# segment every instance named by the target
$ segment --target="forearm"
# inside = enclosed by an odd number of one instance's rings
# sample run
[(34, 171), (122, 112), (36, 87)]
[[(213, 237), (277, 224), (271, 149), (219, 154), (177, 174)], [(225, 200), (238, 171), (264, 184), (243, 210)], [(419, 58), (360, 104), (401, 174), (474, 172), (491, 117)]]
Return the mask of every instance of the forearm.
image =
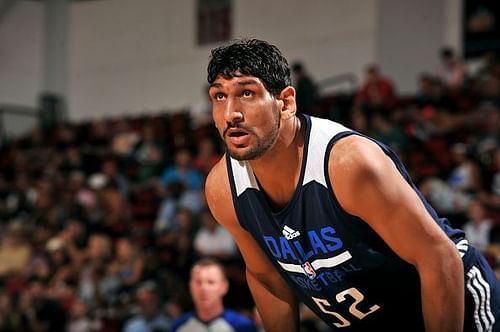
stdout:
[(423, 268), (420, 274), (421, 281), (422, 303), (425, 324), (427, 332), (454, 332), (463, 330), (464, 314), (464, 279), (463, 264), (457, 252), (436, 260), (433, 264)]
[(288, 287), (271, 291), (251, 273), (247, 271), (247, 281), (258, 310), (264, 325), (265, 331), (288, 332), (295, 332), (299, 331), (299, 315), (297, 301), (295, 297)]

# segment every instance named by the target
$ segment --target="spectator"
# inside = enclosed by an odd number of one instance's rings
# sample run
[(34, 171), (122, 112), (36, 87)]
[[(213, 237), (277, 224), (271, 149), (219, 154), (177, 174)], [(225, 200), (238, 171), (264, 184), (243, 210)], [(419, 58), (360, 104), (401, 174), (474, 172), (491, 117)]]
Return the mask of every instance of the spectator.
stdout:
[(493, 155), (494, 160), (493, 164), (494, 169), (494, 173), (492, 178), (491, 189), (492, 194), (497, 196), (500, 197), (500, 147), (498, 147)]
[(296, 62), (291, 66), (292, 72), (292, 76), (297, 93), (296, 92), (297, 100), (297, 106), (298, 112), (313, 115), (315, 112), (315, 108), (319, 100), (319, 95), (318, 90), (315, 83), (311, 77), (307, 72), (304, 66), (301, 62)]
[(88, 231), (86, 226), (81, 220), (75, 219), (70, 219), (66, 221), (64, 229), (60, 233), (58, 237), (60, 238), (63, 244), (65, 249), (70, 257), (72, 262), (78, 266), (82, 266), (81, 265), (85, 259), (85, 248), (87, 244), (88, 238)]
[(64, 160), (60, 163), (59, 168), (63, 175), (67, 177), (74, 172), (84, 172), (85, 168), (83, 158), (80, 150), (77, 146), (71, 145), (66, 147), (64, 151)]
[(90, 207), (95, 209), (99, 220), (96, 221), (92, 227), (96, 226), (100, 230), (114, 236), (122, 236), (128, 231), (128, 227), (130, 215), (128, 200), (127, 199), (120, 190), (116, 182), (115, 182), (110, 178), (109, 173), (105, 174), (98, 173), (93, 175), (89, 178), (90, 186), (95, 191), (96, 199), (96, 204)]
[(167, 168), (164, 172), (162, 176), (162, 183), (166, 188), (171, 182), (178, 181), (182, 182), (187, 189), (201, 190), (203, 183), (203, 175), (197, 170), (193, 167), (192, 160), (192, 156), (190, 151), (185, 148), (180, 148), (175, 154), (174, 161), (174, 165)]
[(102, 294), (110, 293), (105, 288), (102, 281), (107, 266), (112, 258), (112, 246), (110, 237), (103, 234), (92, 234), (89, 238), (88, 244), (86, 250), (86, 260), (80, 268), (79, 278), (77, 288), (77, 292), (78, 294), (92, 310), (98, 308), (104, 301)]
[[(481, 201), (489, 208), (493, 211), (495, 211), (497, 216), (497, 221), (500, 221), (500, 147), (497, 147), (492, 154), (492, 158), (491, 173), (492, 171), (491, 180), (489, 183), (489, 188), (480, 192), (478, 196)], [(500, 235), (499, 237), (499, 243), (500, 241)]]
[(0, 278), (8, 276), (12, 274), (20, 274), (27, 266), (32, 253), (32, 249), (25, 235), (25, 230), (23, 226), (23, 221), (15, 219), (9, 222), (7, 232), (3, 238), (0, 238)]
[(486, 169), (494, 168), (494, 154), (496, 149), (500, 148), (500, 104), (498, 105), (490, 101), (481, 102), (474, 111), (474, 116), (476, 127), (470, 140), (474, 143), (473, 147), (476, 155), (476, 159), (482, 163)]
[(209, 98), (208, 91), (209, 85), (203, 85), (202, 90), (203, 101), (200, 102), (193, 105), (189, 110), (190, 121), (193, 129), (195, 130), (212, 125), (212, 106)]
[(447, 182), (437, 177), (427, 177), (421, 183), (419, 189), (426, 198), (435, 208), (440, 214), (449, 216), (452, 215), (456, 216), (458, 219), (462, 219), (466, 212), (469, 205), (473, 198), (473, 195), (457, 190), (452, 189), (447, 183)]
[(212, 168), (220, 159), (221, 155), (217, 153), (215, 144), (212, 138), (208, 137), (203, 137), (199, 142), (197, 148), (197, 154), (193, 161), (193, 165), (195, 169), (202, 173), (204, 178)]
[(445, 84), (449, 88), (453, 90), (461, 87), (465, 79), (465, 66), (462, 60), (456, 55), (454, 50), (450, 47), (443, 47), (440, 51), (440, 63), (436, 70), (437, 77), (441, 79)]
[(171, 332), (178, 332), (233, 331), (239, 332), (248, 331), (257, 331), (254, 322), (247, 317), (225, 308), (224, 309), (223, 298), (228, 291), (229, 286), (222, 265), (214, 260), (205, 258), (195, 263), (191, 270), (191, 274), (189, 284), (190, 291), (195, 305), (195, 311), (184, 314), (173, 322)]
[(75, 270), (73, 264), (71, 264), (70, 258), (63, 241), (60, 237), (55, 236), (47, 242), (46, 250), (48, 257), (48, 261), (50, 268), (50, 286), (58, 285), (70, 282), (77, 279), (74, 275)]
[(124, 119), (118, 119), (111, 128), (113, 129), (112, 134), (111, 148), (113, 153), (121, 159), (124, 159), (130, 157), (133, 148), (139, 140), (139, 136), (131, 127), (129, 123)]
[(25, 172), (19, 171), (15, 175), (12, 187), (6, 194), (5, 203), (5, 217), (8, 218), (15, 217), (24, 214), (31, 214), (33, 211), (36, 198), (36, 191), (29, 175)]
[(121, 286), (121, 291), (127, 292), (134, 288), (142, 280), (144, 268), (144, 258), (143, 254), (136, 244), (129, 239), (124, 237), (116, 240), (115, 245), (115, 256), (108, 267), (118, 279)]
[(237, 255), (237, 247), (231, 235), (222, 227), (218, 224), (208, 209), (205, 209), (201, 214), (201, 227), (197, 232), (194, 238), (194, 248), (200, 257), (213, 257), (223, 261), (231, 260)]
[(164, 163), (168, 156), (167, 150), (156, 136), (154, 129), (151, 125), (145, 125), (142, 130), (139, 142), (137, 143), (132, 152), (134, 161), (137, 168), (135, 176), (137, 182), (141, 183), (146, 180), (158, 177), (164, 164)]
[(185, 208), (196, 214), (200, 212), (203, 206), (202, 193), (198, 190), (187, 190), (182, 182), (176, 181), (172, 181), (166, 189), (166, 195), (160, 205), (155, 222), (154, 228), (156, 233), (168, 232), (179, 227), (179, 223), (176, 219), (176, 214), (179, 208)]
[(386, 115), (381, 113), (374, 115), (373, 122), (373, 127), (372, 136), (376, 139), (382, 142), (387, 145), (393, 150), (400, 156), (402, 157), (404, 151), (406, 151), (408, 146), (408, 141), (404, 130), (393, 121)]
[(76, 298), (72, 304), (69, 310), (69, 316), (67, 328), (67, 332), (91, 332), (98, 331), (100, 327), (98, 322), (93, 321), (90, 317), (88, 312), (88, 308), (85, 302), (78, 298)]
[(121, 195), (126, 198), (129, 196), (129, 186), (130, 188), (129, 182), (130, 182), (126, 175), (122, 173), (119, 167), (118, 161), (113, 158), (107, 158), (102, 161), (101, 167), (101, 172), (96, 174), (102, 174), (107, 178), (107, 183), (117, 188)]
[(193, 213), (187, 208), (179, 207), (175, 214), (176, 226), (168, 231), (162, 232), (157, 236), (157, 244), (161, 253), (161, 262), (173, 269), (182, 277), (186, 277), (189, 272), (189, 268), (194, 258), (193, 239), (196, 229)]
[(0, 332), (25, 332), (30, 330), (30, 325), (29, 320), (26, 314), (20, 310), (18, 303), (19, 302), (17, 297), (12, 297), (5, 293), (0, 291)]
[(449, 94), (445, 85), (441, 79), (426, 73), (422, 73), (418, 79), (418, 91), (415, 97), (416, 104), (419, 108), (421, 110), (426, 107), (430, 106), (443, 112), (448, 112), (455, 113), (457, 108), (456, 102)]
[(136, 292), (136, 296), (139, 307), (139, 312), (126, 322), (123, 332), (165, 332), (169, 330), (170, 322), (165, 315), (161, 313), (159, 300), (157, 296), (158, 292), (157, 286), (152, 282), (145, 282), (139, 286)]
[(365, 80), (357, 93), (354, 100), (353, 109), (354, 113), (360, 112), (365, 118), (369, 129), (371, 126), (372, 116), (376, 113), (388, 114), (392, 110), (396, 103), (396, 93), (394, 85), (390, 79), (381, 74), (379, 67), (375, 64), (371, 64), (365, 68)]
[(67, 313), (64, 309), (60, 301), (52, 296), (51, 291), (43, 281), (34, 278), (34, 279), (29, 280), (28, 287), (30, 305), (29, 303), (29, 313), (31, 329), (35, 331), (46, 332), (64, 332), (66, 327), (67, 317)]
[(463, 228), (466, 234), (468, 241), (479, 250), (485, 253), (490, 245), (490, 233), (493, 225), (491, 220), (487, 217), (485, 208), (481, 202), (477, 200), (473, 200), (470, 204), (467, 210), (467, 216), (469, 220), (464, 224)]
[(478, 165), (471, 157), (466, 144), (460, 143), (455, 143), (452, 147), (452, 157), (454, 162), (454, 166), (447, 180), (448, 184), (454, 189), (467, 193), (475, 193), (481, 189), (482, 185), (481, 174)]
[(112, 140), (112, 136), (109, 124), (105, 120), (97, 119), (91, 122), (87, 127), (87, 136), (84, 142), (84, 150), (92, 151), (92, 153), (98, 156), (104, 155), (110, 152), (110, 145)]

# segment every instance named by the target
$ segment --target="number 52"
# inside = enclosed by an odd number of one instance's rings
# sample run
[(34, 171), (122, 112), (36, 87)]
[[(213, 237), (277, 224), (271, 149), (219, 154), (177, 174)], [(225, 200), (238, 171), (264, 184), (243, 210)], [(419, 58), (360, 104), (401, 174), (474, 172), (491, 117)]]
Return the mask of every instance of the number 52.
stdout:
[[(335, 300), (340, 303), (346, 300), (346, 294), (355, 300), (349, 307), (349, 312), (354, 316), (360, 320), (379, 309), (380, 309), (380, 306), (376, 305), (371, 306), (367, 312), (363, 312), (358, 309), (357, 306), (360, 302), (364, 300), (364, 295), (355, 288), (350, 288), (337, 294)], [(313, 299), (318, 306), (324, 313), (335, 316), (340, 322), (334, 323), (335, 326), (339, 328), (346, 327), (350, 326), (352, 324), (340, 314), (327, 308), (333, 306), (325, 299), (313, 298)]]

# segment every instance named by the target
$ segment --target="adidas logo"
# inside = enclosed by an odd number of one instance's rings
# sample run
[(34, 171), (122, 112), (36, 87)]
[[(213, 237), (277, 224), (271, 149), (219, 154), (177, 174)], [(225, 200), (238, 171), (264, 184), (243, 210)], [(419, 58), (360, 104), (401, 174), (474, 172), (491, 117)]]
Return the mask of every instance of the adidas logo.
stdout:
[(285, 237), (287, 240), (291, 240), (301, 235), (299, 231), (296, 231), (289, 227), (285, 225), (282, 231), (282, 233)]

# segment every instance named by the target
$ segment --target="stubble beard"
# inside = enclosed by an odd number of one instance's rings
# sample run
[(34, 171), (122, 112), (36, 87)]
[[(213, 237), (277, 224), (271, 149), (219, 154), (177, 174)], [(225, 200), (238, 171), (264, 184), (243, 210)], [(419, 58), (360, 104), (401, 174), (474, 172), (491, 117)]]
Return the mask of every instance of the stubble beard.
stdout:
[(273, 111), (274, 119), (275, 123), (272, 129), (265, 137), (261, 138), (257, 137), (257, 141), (255, 145), (245, 152), (240, 152), (232, 150), (228, 147), (226, 142), (223, 139), (226, 150), (232, 158), (239, 161), (252, 160), (256, 159), (261, 156), (273, 146), (276, 142), (278, 138), (280, 126), (280, 114), (276, 107), (273, 107)]

